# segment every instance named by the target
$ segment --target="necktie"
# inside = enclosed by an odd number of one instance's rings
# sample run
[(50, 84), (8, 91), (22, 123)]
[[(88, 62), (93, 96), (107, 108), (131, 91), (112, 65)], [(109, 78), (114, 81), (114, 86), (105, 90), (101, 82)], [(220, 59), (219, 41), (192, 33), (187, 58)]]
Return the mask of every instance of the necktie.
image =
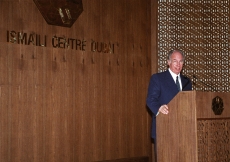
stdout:
[(176, 84), (179, 91), (181, 91), (180, 86), (178, 79), (178, 75), (176, 78)]

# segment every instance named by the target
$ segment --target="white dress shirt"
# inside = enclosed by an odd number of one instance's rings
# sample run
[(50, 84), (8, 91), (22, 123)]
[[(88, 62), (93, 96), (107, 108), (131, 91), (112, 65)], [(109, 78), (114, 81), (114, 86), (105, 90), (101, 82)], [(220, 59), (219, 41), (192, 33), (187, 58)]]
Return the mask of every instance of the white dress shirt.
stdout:
[(170, 67), (169, 70), (169, 71), (173, 78), (176, 85), (176, 78), (178, 75), (178, 79), (180, 86), (181, 91), (182, 89), (182, 85), (181, 81), (180, 74), (177, 75), (171, 71)]

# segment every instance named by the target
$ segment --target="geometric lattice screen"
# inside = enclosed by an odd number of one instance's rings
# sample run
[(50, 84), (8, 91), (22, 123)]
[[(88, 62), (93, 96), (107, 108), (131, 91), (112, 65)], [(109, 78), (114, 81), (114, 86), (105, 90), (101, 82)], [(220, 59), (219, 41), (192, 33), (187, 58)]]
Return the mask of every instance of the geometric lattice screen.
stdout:
[(158, 3), (158, 72), (164, 71), (167, 67), (167, 53), (172, 49), (176, 48), (184, 51), (186, 58), (185, 64), (182, 73), (190, 78), (193, 83), (193, 90), (208, 91), (229, 92), (230, 89), (229, 84), (229, 67), (229, 14), (229, 0), (159, 0)]

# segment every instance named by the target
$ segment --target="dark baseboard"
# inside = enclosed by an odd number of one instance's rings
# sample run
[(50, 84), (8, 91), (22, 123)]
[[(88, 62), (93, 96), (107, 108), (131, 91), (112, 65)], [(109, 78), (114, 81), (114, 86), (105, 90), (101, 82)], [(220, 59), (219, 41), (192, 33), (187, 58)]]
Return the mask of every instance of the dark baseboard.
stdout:
[(96, 161), (94, 162), (149, 162), (149, 157), (145, 156), (144, 157), (140, 157), (126, 158), (118, 159), (110, 160)]

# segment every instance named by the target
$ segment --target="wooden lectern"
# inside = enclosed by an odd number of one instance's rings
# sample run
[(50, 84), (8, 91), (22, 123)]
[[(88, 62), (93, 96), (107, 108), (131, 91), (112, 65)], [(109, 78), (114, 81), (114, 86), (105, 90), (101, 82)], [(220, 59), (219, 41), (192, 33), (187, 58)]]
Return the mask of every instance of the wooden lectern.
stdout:
[[(205, 162), (230, 161), (230, 93), (211, 92), (189, 91), (182, 91), (177, 94), (170, 102), (168, 105), (169, 107), (169, 115), (160, 114), (156, 117), (157, 121), (157, 162)], [(219, 112), (215, 111), (219, 108)]]

